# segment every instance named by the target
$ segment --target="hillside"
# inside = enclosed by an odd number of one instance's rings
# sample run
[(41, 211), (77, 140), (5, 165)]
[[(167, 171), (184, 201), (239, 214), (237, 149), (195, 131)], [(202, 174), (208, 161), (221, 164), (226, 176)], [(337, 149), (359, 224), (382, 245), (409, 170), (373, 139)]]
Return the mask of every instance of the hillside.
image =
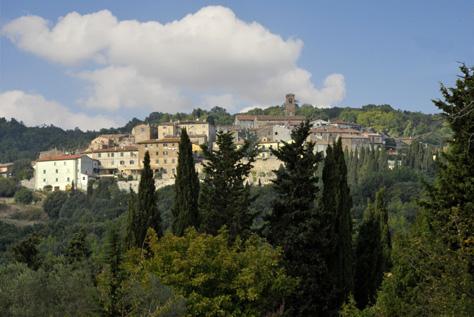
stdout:
[[(0, 118), (0, 162), (8, 162), (20, 159), (34, 159), (40, 151), (56, 148), (64, 150), (72, 150), (85, 147), (94, 138), (101, 133), (130, 132), (132, 127), (142, 122), (151, 123), (158, 123), (181, 120), (199, 120), (212, 122), (218, 125), (229, 125), (233, 123), (234, 116), (221, 107), (215, 107), (210, 110), (195, 109), (190, 113), (177, 113), (173, 114), (158, 112), (153, 112), (143, 120), (134, 118), (121, 128), (115, 129), (105, 129), (98, 131), (64, 130), (55, 126), (33, 127), (27, 127), (22, 123), (15, 120), (8, 121), (4, 118)], [(297, 108), (297, 114), (306, 116), (310, 120), (316, 118), (354, 122), (366, 127), (371, 127), (378, 132), (383, 132), (393, 137), (416, 137), (424, 142), (435, 145), (442, 145), (450, 132), (441, 115), (397, 110), (388, 105), (367, 105), (360, 108), (338, 107), (322, 109), (309, 105), (303, 105)], [(246, 112), (250, 114), (283, 115), (283, 106), (275, 106), (264, 109), (257, 108)]]

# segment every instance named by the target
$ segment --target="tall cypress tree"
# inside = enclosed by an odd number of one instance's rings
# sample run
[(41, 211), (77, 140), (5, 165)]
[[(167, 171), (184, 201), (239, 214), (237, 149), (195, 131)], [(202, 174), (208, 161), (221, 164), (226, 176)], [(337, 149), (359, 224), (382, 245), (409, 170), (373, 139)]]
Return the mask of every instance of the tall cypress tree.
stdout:
[(173, 209), (173, 221), (172, 228), (175, 235), (181, 236), (186, 228), (192, 226), (198, 229), (198, 215), (199, 180), (195, 168), (191, 142), (188, 136), (186, 129), (182, 129), (179, 147), (177, 171), (175, 182), (175, 199)]
[(129, 206), (128, 229), (128, 243), (136, 247), (142, 247), (145, 239), (148, 228), (153, 228), (160, 237), (162, 235), (161, 218), (157, 205), (157, 201), (156, 190), (153, 176), (153, 172), (150, 167), (150, 159), (148, 151), (146, 150), (143, 163), (144, 167), (141, 173), (138, 195), (135, 207), (132, 200), (134, 200), (133, 191), (131, 194), (131, 200)]
[(108, 316), (119, 316), (121, 312), (120, 301), (121, 294), (120, 293), (120, 285), (124, 277), (124, 274), (121, 267), (122, 259), (122, 246), (119, 231), (116, 224), (112, 224), (107, 233), (105, 249), (104, 256), (105, 254), (105, 264), (108, 271), (106, 283), (106, 288), (108, 292), (103, 304), (106, 312)]
[(221, 227), (226, 225), (229, 231), (229, 238), (232, 240), (238, 235), (244, 236), (248, 234), (254, 218), (249, 209), (251, 199), (249, 186), (245, 186), (244, 182), (250, 171), (256, 155), (256, 147), (246, 140), (239, 149), (234, 143), (232, 133), (219, 132), (217, 135), (217, 150), (211, 150), (205, 145), (201, 146), (205, 161), (203, 165), (204, 180), (201, 186), (199, 202), (200, 222), (200, 230), (207, 233), (216, 234)]
[(364, 215), (363, 221), (360, 227), (359, 233), (357, 238), (355, 256), (356, 256), (354, 278), (354, 296), (358, 307), (362, 309), (375, 302), (377, 292), (382, 282), (384, 274), (390, 269), (391, 261), (391, 244), (390, 235), (388, 227), (388, 213), (385, 200), (385, 190), (381, 189), (376, 195), (375, 203), (369, 203)]
[(323, 296), (323, 290), (319, 282), (319, 277), (325, 273), (325, 266), (320, 252), (326, 244), (321, 239), (321, 223), (315, 216), (315, 199), (319, 190), (317, 185), (318, 181), (317, 173), (318, 165), (322, 159), (321, 154), (314, 151), (314, 143), (307, 141), (311, 126), (307, 121), (291, 132), (292, 142), (283, 142), (283, 146), (271, 152), (285, 165), (274, 171), (276, 175), (274, 186), (277, 196), (273, 204), (273, 213), (268, 217), (269, 227), (269, 240), (275, 245), (283, 248), (285, 266), (288, 273), (293, 276), (300, 278), (300, 283), (296, 292), (286, 302), (288, 316), (319, 316), (323, 310), (318, 299)]
[(321, 277), (321, 284), (329, 288), (325, 290), (326, 297), (325, 299), (327, 308), (326, 315), (335, 315), (340, 307), (347, 298), (353, 287), (352, 256), (352, 219), (351, 215), (352, 201), (349, 188), (347, 182), (347, 169), (344, 158), (341, 139), (339, 139), (333, 146), (329, 146), (326, 152), (322, 177), (323, 181), (323, 189), (321, 201), (321, 208), (319, 216), (324, 225), (324, 233), (327, 244), (324, 253), (325, 262), (328, 270), (327, 274)]

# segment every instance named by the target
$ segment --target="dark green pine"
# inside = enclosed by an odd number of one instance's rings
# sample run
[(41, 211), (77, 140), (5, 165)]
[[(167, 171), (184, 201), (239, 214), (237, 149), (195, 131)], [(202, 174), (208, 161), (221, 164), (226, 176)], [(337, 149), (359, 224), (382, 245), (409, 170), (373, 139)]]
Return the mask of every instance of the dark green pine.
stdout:
[(198, 202), (199, 194), (199, 181), (195, 166), (191, 142), (187, 133), (186, 129), (182, 129), (181, 134), (179, 147), (177, 171), (175, 182), (175, 196), (174, 205), (172, 211), (173, 217), (172, 230), (175, 235), (182, 236), (186, 228), (190, 227), (199, 228), (199, 221)]
[(251, 200), (249, 187), (243, 184), (250, 171), (256, 155), (256, 147), (246, 140), (239, 149), (235, 144), (231, 133), (218, 132), (217, 137), (217, 150), (211, 150), (205, 145), (202, 146), (203, 156), (205, 160), (203, 164), (203, 169), (204, 179), (200, 189), (199, 205), (200, 221), (200, 231), (212, 234), (217, 234), (220, 228), (225, 225), (229, 231), (229, 238), (232, 240), (239, 235), (244, 237), (249, 233), (254, 217), (249, 208)]
[(317, 185), (318, 181), (317, 173), (318, 165), (322, 159), (320, 153), (315, 153), (313, 143), (307, 141), (311, 126), (306, 122), (291, 132), (292, 142), (285, 143), (278, 149), (272, 151), (275, 156), (283, 162), (283, 166), (275, 172), (277, 176), (274, 185), (277, 196), (273, 204), (273, 212), (267, 219), (269, 224), (268, 237), (272, 244), (283, 248), (285, 268), (289, 274), (300, 279), (300, 283), (295, 293), (286, 300), (286, 308), (288, 316), (316, 316), (321, 315), (322, 309), (320, 299), (323, 295), (324, 290), (318, 279), (325, 270), (325, 266), (320, 252), (325, 247), (325, 242), (321, 240), (321, 224), (315, 214), (315, 200), (319, 189)]

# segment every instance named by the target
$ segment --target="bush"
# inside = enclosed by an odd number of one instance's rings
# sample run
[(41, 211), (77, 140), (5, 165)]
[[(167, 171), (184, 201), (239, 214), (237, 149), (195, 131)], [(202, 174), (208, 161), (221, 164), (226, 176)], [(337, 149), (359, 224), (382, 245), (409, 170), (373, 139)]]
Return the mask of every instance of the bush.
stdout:
[(0, 197), (13, 197), (17, 189), (17, 184), (15, 180), (10, 178), (6, 178), (0, 177)]
[(33, 192), (30, 190), (24, 187), (22, 187), (15, 193), (14, 198), (16, 203), (27, 204), (31, 204), (31, 203), (33, 200)]
[(65, 192), (57, 191), (58, 192), (53, 192), (48, 195), (45, 200), (43, 206), (44, 211), (48, 214), (49, 218), (54, 219), (58, 218), (61, 209), (68, 198), (68, 196)]

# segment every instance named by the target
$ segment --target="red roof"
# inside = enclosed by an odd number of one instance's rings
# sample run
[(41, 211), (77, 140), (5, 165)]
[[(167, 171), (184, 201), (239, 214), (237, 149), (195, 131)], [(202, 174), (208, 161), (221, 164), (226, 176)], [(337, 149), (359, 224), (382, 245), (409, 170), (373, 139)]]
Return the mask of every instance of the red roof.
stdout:
[(50, 161), (67, 160), (74, 160), (80, 158), (85, 155), (80, 154), (76, 154), (72, 155), (68, 154), (66, 154), (62, 155), (48, 156), (37, 160), (37, 162), (46, 161)]

